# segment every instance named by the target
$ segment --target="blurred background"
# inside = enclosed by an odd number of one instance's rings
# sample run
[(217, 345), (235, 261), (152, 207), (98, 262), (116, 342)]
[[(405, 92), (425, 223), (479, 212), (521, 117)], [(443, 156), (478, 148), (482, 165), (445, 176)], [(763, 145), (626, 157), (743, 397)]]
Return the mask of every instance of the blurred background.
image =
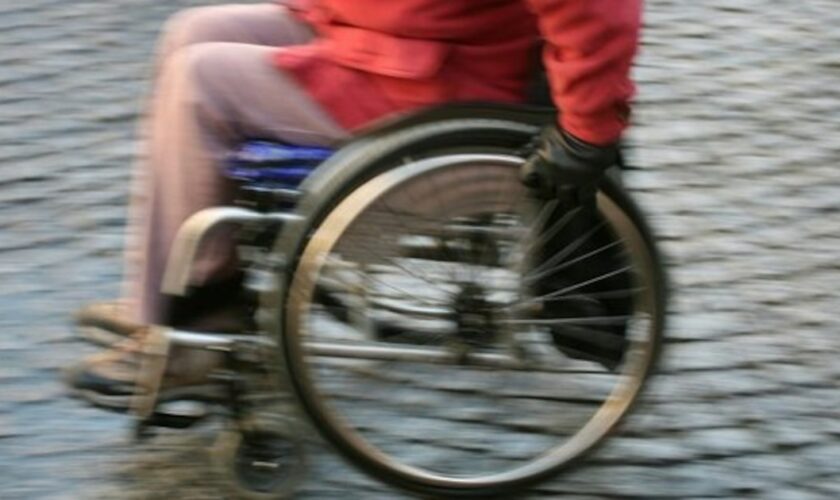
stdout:
[[(643, 48), (635, 72), (640, 89), (631, 136), (633, 169), (625, 179), (651, 216), (671, 262), (674, 294), (669, 343), (660, 375), (621, 432), (580, 467), (530, 492), (532, 498), (699, 498), (832, 499), (840, 497), (840, 139), (840, 13), (835, 0), (706, 0), (647, 0)], [(183, 498), (222, 498), (206, 450), (215, 429), (165, 433), (150, 442), (134, 446), (129, 439), (130, 419), (89, 408), (67, 397), (58, 379), (61, 367), (92, 351), (71, 330), (69, 312), (86, 301), (114, 296), (118, 292), (128, 179), (135, 145), (134, 123), (147, 82), (154, 40), (164, 20), (174, 11), (209, 1), (110, 0), (106, 1), (0, 0), (0, 498), (157, 498), (168, 494)], [(402, 498), (401, 494), (363, 477), (326, 451), (320, 451), (300, 498)]]

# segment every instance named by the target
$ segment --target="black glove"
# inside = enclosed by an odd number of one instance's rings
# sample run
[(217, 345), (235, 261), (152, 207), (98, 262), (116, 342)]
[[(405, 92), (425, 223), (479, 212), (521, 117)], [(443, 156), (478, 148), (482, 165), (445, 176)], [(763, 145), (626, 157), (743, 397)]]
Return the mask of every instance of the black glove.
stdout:
[[(529, 244), (529, 259), (532, 267), (525, 275), (525, 280), (531, 284), (533, 296), (542, 300), (541, 317), (549, 320), (549, 331), (557, 348), (571, 357), (593, 360), (612, 370), (619, 365), (626, 350), (626, 321), (619, 321), (589, 330), (577, 328), (575, 322), (585, 318), (628, 317), (632, 304), (630, 295), (609, 296), (616, 291), (633, 288), (627, 272), (615, 272), (626, 266), (621, 245), (615, 245), (616, 240), (597, 210), (596, 193), (605, 171), (619, 161), (618, 145), (597, 146), (586, 143), (555, 127), (545, 129), (539, 138), (535, 149), (521, 169), (521, 179), (541, 208), (534, 221), (540, 233)], [(562, 290), (574, 290), (574, 294), (564, 294)]]
[(558, 198), (567, 202), (581, 201), (594, 195), (598, 184), (606, 169), (616, 164), (618, 160), (618, 147), (616, 143), (605, 146), (596, 146), (580, 140), (553, 126), (545, 128), (539, 138), (536, 149), (526, 161), (521, 170), (522, 183), (531, 190), (537, 198), (548, 200)]

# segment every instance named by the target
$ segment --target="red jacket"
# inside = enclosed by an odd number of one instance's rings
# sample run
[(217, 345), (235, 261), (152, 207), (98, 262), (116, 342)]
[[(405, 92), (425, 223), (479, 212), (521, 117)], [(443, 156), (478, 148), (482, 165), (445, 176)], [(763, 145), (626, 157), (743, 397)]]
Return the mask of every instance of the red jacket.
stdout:
[(338, 122), (350, 130), (384, 115), (443, 102), (466, 101), (520, 102), (533, 69), (533, 51), (538, 45), (541, 32), (547, 41), (544, 57), (555, 102), (562, 111), (561, 126), (578, 138), (595, 143), (605, 143), (616, 139), (626, 125), (627, 103), (634, 91), (628, 74), (637, 43), (641, 0), (420, 0), (298, 0), (292, 9), (313, 26), (319, 36), (311, 44), (278, 49), (277, 64), (293, 74)]

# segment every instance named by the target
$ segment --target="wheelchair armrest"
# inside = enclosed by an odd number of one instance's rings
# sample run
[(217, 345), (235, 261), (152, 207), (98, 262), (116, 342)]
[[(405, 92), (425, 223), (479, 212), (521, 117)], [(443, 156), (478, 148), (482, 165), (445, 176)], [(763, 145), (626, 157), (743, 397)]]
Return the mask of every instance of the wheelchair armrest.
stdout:
[(297, 220), (297, 216), (290, 213), (261, 213), (237, 207), (228, 207), (222, 206), (202, 210), (194, 214), (182, 224), (174, 240), (163, 278), (162, 289), (163, 293), (175, 296), (185, 296), (190, 285), (193, 263), (206, 236), (223, 224), (277, 224)]

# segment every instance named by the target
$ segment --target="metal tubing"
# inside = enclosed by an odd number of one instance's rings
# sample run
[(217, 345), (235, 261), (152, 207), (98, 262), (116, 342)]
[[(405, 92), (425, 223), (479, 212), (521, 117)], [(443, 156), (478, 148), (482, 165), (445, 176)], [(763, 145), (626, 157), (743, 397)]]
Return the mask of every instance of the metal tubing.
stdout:
[(354, 359), (376, 361), (407, 362), (437, 364), (448, 364), (517, 371), (530, 371), (550, 373), (598, 375), (613, 375), (608, 371), (600, 369), (568, 366), (562, 362), (548, 363), (538, 363), (534, 360), (520, 359), (511, 355), (482, 352), (469, 352), (462, 354), (443, 348), (438, 349), (386, 346), (369, 346), (311, 342), (304, 344), (306, 356), (320, 356), (327, 358)]
[(215, 207), (200, 211), (193, 215), (180, 227), (172, 247), (167, 264), (162, 286), (162, 292), (169, 295), (182, 296), (186, 294), (190, 279), (193, 262), (204, 239), (212, 230), (222, 224), (235, 224), (258, 223), (266, 224), (287, 222), (299, 219), (296, 215), (288, 213), (262, 213), (238, 207)]
[[(598, 369), (572, 368), (561, 363), (536, 363), (509, 355), (481, 352), (470, 352), (462, 354), (443, 348), (355, 345), (320, 342), (306, 342), (305, 347), (306, 355), (327, 358), (438, 364), (458, 364), (468, 366), (509, 370), (531, 370), (541, 372), (576, 374), (610, 375), (611, 372)], [(273, 340), (260, 336), (186, 331), (169, 328), (161, 331), (172, 345), (191, 348), (222, 351), (228, 350), (238, 343), (242, 342), (275, 348), (276, 344)]]
[(356, 359), (443, 364), (461, 364), (481, 367), (511, 369), (521, 369), (521, 362), (507, 355), (484, 353), (469, 353), (461, 357), (457, 353), (443, 349), (415, 348), (408, 348), (388, 346), (367, 346), (318, 343), (305, 343), (306, 354), (311, 355), (328, 357)]
[(167, 329), (165, 333), (172, 345), (177, 345), (183, 347), (195, 348), (211, 350), (224, 350), (228, 349), (238, 342), (246, 342), (254, 344), (262, 344), (268, 346), (274, 346), (273, 342), (266, 338), (254, 335), (224, 334), (218, 333), (196, 332), (187, 331), (172, 329)]

